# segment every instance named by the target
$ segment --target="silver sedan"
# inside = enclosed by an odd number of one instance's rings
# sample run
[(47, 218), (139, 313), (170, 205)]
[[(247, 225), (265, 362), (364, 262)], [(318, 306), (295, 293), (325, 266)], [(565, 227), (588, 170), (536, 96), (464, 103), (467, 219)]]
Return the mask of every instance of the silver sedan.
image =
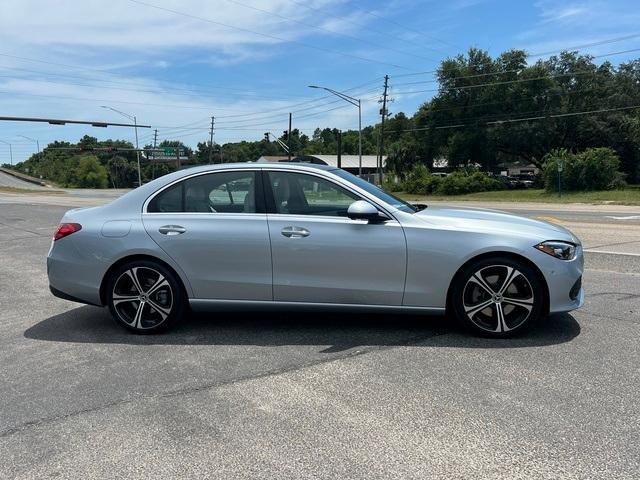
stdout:
[(181, 319), (188, 309), (196, 311), (249, 308), (324, 309), (381, 311), (411, 311), (439, 315), (447, 313), (477, 333), (501, 338), (522, 331), (546, 314), (574, 310), (585, 302), (582, 285), (583, 255), (579, 239), (560, 226), (496, 211), (413, 206), (342, 170), (324, 166), (291, 163), (273, 164), (248, 163), (198, 167), (169, 174), (149, 183), (104, 206), (67, 211), (54, 236), (47, 261), (51, 292), (60, 298), (107, 307), (118, 324), (136, 333), (160, 332)]

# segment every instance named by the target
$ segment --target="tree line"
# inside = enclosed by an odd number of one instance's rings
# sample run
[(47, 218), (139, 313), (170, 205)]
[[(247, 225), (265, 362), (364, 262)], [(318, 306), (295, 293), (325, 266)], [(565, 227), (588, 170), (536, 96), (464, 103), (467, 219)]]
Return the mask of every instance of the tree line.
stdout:
[[(640, 183), (640, 107), (640, 59), (616, 65), (607, 61), (597, 65), (592, 56), (569, 52), (528, 63), (526, 51), (511, 50), (493, 58), (485, 51), (472, 48), (466, 53), (444, 60), (437, 70), (434, 81), (410, 77), (392, 79), (393, 91), (400, 95), (434, 95), (409, 116), (401, 112), (385, 120), (385, 152), (388, 156), (387, 169), (403, 178), (418, 164), (430, 169), (443, 158), (451, 168), (474, 166), (484, 171), (499, 171), (502, 164), (516, 162), (543, 167), (549, 153), (561, 149), (576, 155), (588, 149), (607, 147), (619, 157), (619, 168), (628, 183)], [(76, 144), (55, 142), (15, 167), (26, 173), (46, 178), (63, 186), (132, 188), (137, 180), (136, 152), (92, 152), (90, 148), (133, 148), (130, 142), (119, 140), (98, 141), (95, 137), (85, 136)], [(276, 141), (258, 140), (211, 145), (207, 142), (198, 143), (195, 151), (178, 141), (165, 141), (159, 145), (181, 147), (188, 157), (187, 165), (208, 163), (211, 152), (213, 163), (252, 161), (264, 155), (284, 155)], [(338, 132), (335, 128), (317, 128), (310, 137), (294, 129), (289, 140), (294, 154), (337, 154)], [(363, 154), (377, 154), (381, 133), (380, 124), (363, 128)], [(152, 163), (144, 161), (142, 170), (143, 182), (176, 169), (173, 163)], [(358, 154), (358, 131), (342, 131), (342, 154)], [(279, 139), (289, 142), (284, 133)]]

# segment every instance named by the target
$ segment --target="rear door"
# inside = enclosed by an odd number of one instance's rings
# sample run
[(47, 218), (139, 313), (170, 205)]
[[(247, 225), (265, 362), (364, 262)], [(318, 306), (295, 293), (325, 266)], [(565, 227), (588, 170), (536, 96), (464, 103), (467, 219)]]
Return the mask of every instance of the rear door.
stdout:
[(192, 176), (171, 186), (154, 197), (148, 204), (143, 219), (146, 231), (163, 250), (179, 264), (188, 277), (196, 298), (204, 299), (248, 300), (272, 300), (272, 278), (271, 255), (260, 170), (230, 170)]
[(347, 217), (347, 209), (351, 203), (362, 198), (357, 194), (320, 175), (290, 171), (265, 171), (265, 185), (269, 208), (268, 220), (272, 250), (274, 301), (386, 305), (402, 305), (406, 268), (406, 243), (404, 233), (399, 223), (392, 219), (383, 223), (370, 223), (360, 220), (352, 220)]

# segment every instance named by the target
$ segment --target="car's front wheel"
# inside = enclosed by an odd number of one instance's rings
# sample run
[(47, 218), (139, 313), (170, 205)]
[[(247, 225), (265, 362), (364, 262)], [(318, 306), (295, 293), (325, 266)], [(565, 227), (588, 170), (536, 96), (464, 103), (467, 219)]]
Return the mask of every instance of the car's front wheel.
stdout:
[(113, 317), (118, 324), (131, 331), (142, 334), (157, 333), (166, 329), (183, 315), (184, 310), (185, 298), (181, 285), (173, 272), (157, 262), (143, 260), (138, 260), (123, 265), (113, 271), (110, 276), (106, 285), (107, 303)]
[(468, 265), (457, 274), (452, 285), (450, 300), (450, 306), (458, 320), (473, 331), (486, 336), (499, 337), (508, 337), (522, 331), (537, 321), (544, 314), (544, 289), (538, 274), (527, 264), (508, 257), (484, 258)]

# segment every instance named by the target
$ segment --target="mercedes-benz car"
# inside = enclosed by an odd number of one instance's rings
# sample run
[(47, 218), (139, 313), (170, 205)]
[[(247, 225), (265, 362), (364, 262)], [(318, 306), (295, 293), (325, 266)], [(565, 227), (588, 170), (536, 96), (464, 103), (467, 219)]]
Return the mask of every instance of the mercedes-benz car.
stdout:
[(582, 285), (583, 253), (579, 238), (558, 225), (497, 211), (412, 205), (343, 170), (321, 165), (284, 163), (242, 163), (196, 167), (169, 174), (144, 185), (101, 207), (68, 210), (55, 233), (47, 260), (50, 289), (57, 297), (107, 307), (118, 324), (136, 333), (160, 332), (182, 319), (189, 309), (195, 311), (284, 309), (406, 311), (435, 315), (449, 314), (477, 333), (501, 338), (520, 332), (547, 314), (574, 310), (585, 302)]

